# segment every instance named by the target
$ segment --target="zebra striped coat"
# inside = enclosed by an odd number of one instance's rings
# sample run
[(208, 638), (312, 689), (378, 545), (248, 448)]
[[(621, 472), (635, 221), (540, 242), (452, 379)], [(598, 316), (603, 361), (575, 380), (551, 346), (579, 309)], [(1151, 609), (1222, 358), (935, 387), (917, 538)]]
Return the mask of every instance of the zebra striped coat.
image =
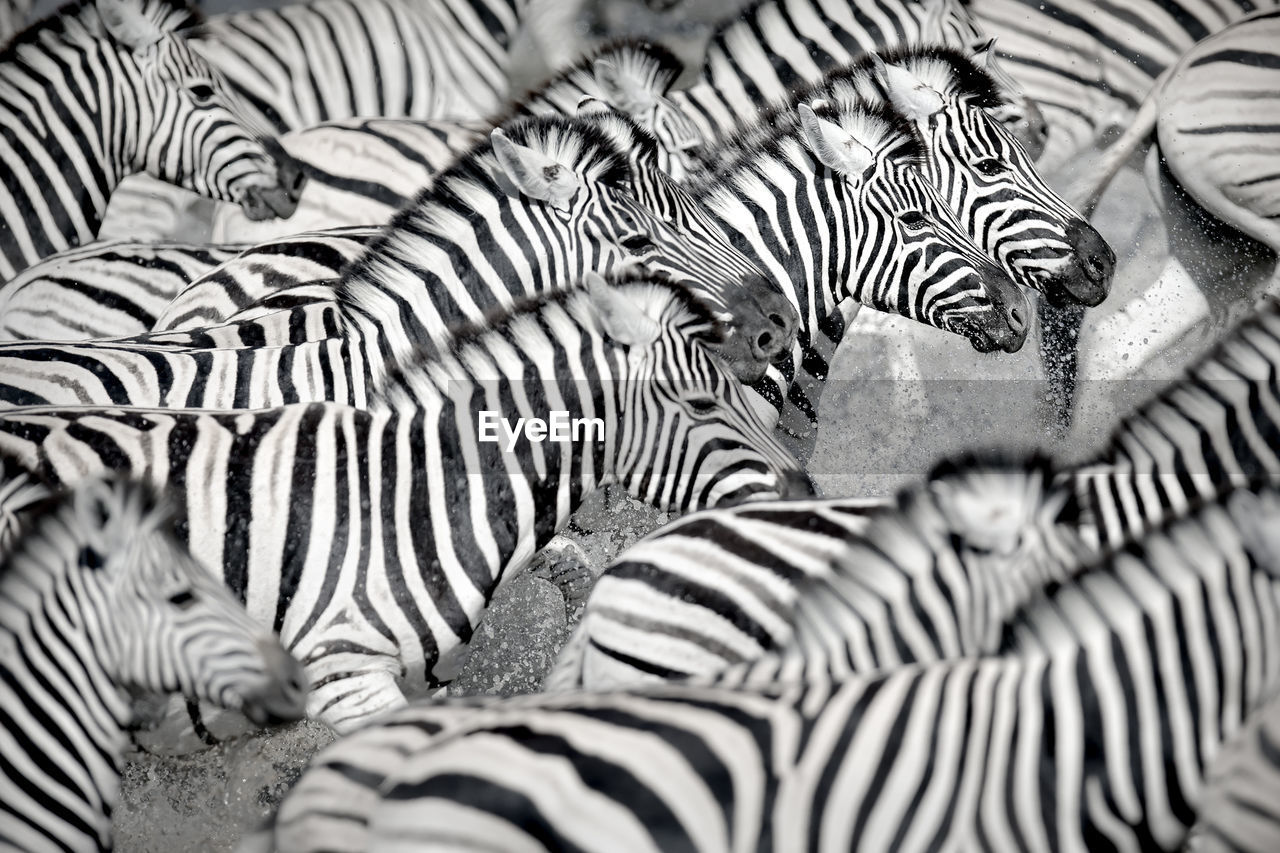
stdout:
[[(342, 334), (310, 345), (273, 351), (221, 350), (176, 350), (137, 340), (124, 344), (88, 344), (30, 348), (6, 347), (3, 398), (18, 406), (37, 403), (224, 406), (231, 400), (246, 407), (312, 400), (364, 401), (386, 372), (421, 348), (447, 345), (453, 324), (484, 321), (485, 312), (527, 295), (564, 288), (584, 271), (634, 263), (675, 274), (712, 300), (721, 315), (734, 317), (731, 333), (718, 349), (742, 379), (758, 379), (767, 361), (791, 345), (795, 311), (749, 261), (735, 251), (691, 199), (651, 167), (652, 143), (626, 119), (609, 115), (585, 121), (550, 117), (529, 119), (494, 132), (494, 145), (481, 147), (439, 179), (434, 189), (396, 218), (335, 286)], [(650, 147), (639, 155), (646, 168), (638, 177), (617, 137)], [(279, 382), (254, 382), (276, 370), (265, 363), (278, 357), (298, 366)], [(330, 397), (332, 375), (349, 377), (345, 396)], [(698, 232), (676, 229), (671, 221), (696, 225)], [(658, 215), (679, 205), (676, 215)]]
[(889, 99), (895, 108), (915, 123), (925, 141), (927, 174), (980, 247), (1003, 267), (1015, 282), (1042, 292), (1055, 303), (1099, 304), (1107, 295), (1115, 263), (1114, 253), (1096, 230), (1045, 183), (1020, 145), (996, 120), (992, 112), (1003, 103), (996, 80), (966, 53), (939, 46), (918, 45), (864, 58), (827, 75), (821, 82), (797, 95), (796, 101), (813, 103)]
[(1178, 849), (1202, 804), (1206, 766), (1251, 713), (1273, 698), (1280, 683), (1280, 494), (1243, 491), (1131, 546), (1027, 609), (1012, 628), (1009, 655), (908, 667), (849, 679), (789, 682), (752, 690), (687, 685), (612, 693), (580, 693), (409, 707), (337, 742), (317, 756), (281, 806), (269, 835), (278, 851), (420, 849), (434, 843), (453, 850), (506, 849), (646, 850), (1021, 849)]
[(1099, 5), (1088, 0), (969, 0), (969, 11), (982, 28), (997, 39), (1001, 60), (1025, 96), (1039, 106), (1047, 136), (1038, 163), (1046, 175), (1058, 172), (1090, 149), (1110, 129), (1128, 127), (1157, 77), (1198, 41), (1257, 10), (1276, 6), (1274, 0), (1178, 0), (1129, 0), (1122, 4)]
[(295, 130), (332, 120), (359, 117), (482, 119), (497, 112), (507, 99), (511, 52), (516, 34), (529, 27), (542, 46), (556, 53), (564, 49), (577, 4), (546, 0), (437, 0), (427, 3), (398, 0), (311, 0), (283, 6), (210, 16), (193, 38), (194, 48), (221, 72), (262, 120), (279, 131)]
[(545, 681), (547, 691), (612, 689), (638, 682), (711, 675), (767, 684), (788, 667), (844, 674), (879, 670), (903, 663), (937, 660), (996, 651), (1007, 619), (1051, 582), (1068, 576), (1087, 560), (1078, 536), (1066, 486), (1052, 486), (1053, 472), (1046, 460), (993, 456), (964, 457), (938, 464), (923, 483), (900, 492), (896, 506), (878, 498), (766, 503), (708, 511), (676, 520), (627, 550), (602, 571), (579, 623)]
[(135, 691), (178, 692), (245, 712), (261, 724), (301, 718), (305, 693), (300, 666), (174, 538), (172, 509), (140, 485), (120, 478), (89, 478), (67, 493), (48, 496), (29, 508), (24, 530), (11, 552), (0, 558), (0, 813), (0, 847), (28, 852), (110, 850), (112, 808), (117, 798), (129, 728), (134, 725), (132, 696)]
[(600, 46), (539, 87), (522, 95), (505, 114), (483, 121), (372, 119), (331, 122), (287, 133), (280, 140), (289, 154), (299, 160), (309, 180), (294, 216), (287, 223), (251, 221), (235, 208), (223, 205), (214, 216), (212, 232), (215, 242), (256, 242), (297, 232), (286, 230), (295, 222), (309, 229), (385, 222), (443, 169), (479, 141), (494, 126), (502, 126), (518, 118), (537, 115), (575, 115), (584, 110), (615, 110), (633, 119), (639, 128), (655, 138), (657, 169), (679, 181), (694, 164), (689, 150), (700, 141), (696, 130), (666, 96), (684, 67), (665, 47), (636, 39), (617, 39)]
[[(985, 57), (990, 43), (960, 0), (893, 0), (869, 3), (858, 0), (825, 3), (820, 0), (758, 0), (719, 26), (710, 39), (699, 79), (685, 91), (672, 94), (673, 102), (687, 113), (707, 143), (735, 132), (744, 117), (753, 115), (762, 107), (789, 101), (793, 92), (819, 81), (825, 73), (852, 62), (865, 53), (914, 44), (940, 43), (965, 52), (979, 49)], [(1038, 140), (1038, 116), (1033, 102), (1021, 97), (1008, 76), (993, 65), (990, 70), (998, 77), (1003, 104), (1001, 117), (1029, 148)]]
[[(331, 404), (297, 405), (250, 413), (171, 412), (162, 410), (26, 409), (0, 418), (0, 447), (55, 480), (74, 481), (97, 469), (127, 469), (186, 495), (189, 545), (213, 565), (258, 622), (279, 631), (289, 649), (305, 661), (313, 689), (307, 712), (342, 730), (403, 701), (403, 693), (450, 680), (490, 596), (565, 524), (579, 502), (600, 484), (617, 481), (636, 497), (680, 512), (746, 499), (809, 493), (807, 480), (745, 402), (738, 384), (710, 352), (719, 327), (672, 285), (622, 282), (615, 293), (598, 280), (594, 288), (559, 294), (481, 334), (440, 359), (406, 367), (372, 411)], [(482, 440), (483, 412), (554, 423), (556, 410), (569, 419), (598, 418), (600, 431), (549, 444), (526, 432), (510, 447)]]
[(33, 265), (6, 282), (0, 282), (0, 340), (75, 340), (132, 335), (149, 332), (165, 308), (193, 280), (235, 256), (243, 247), (118, 241), (94, 242), (83, 247), (60, 252)]
[(217, 73), (193, 53), (176, 30), (193, 22), (191, 9), (175, 0), (85, 0), (30, 28), (0, 53), (0, 181), (0, 279), (7, 279), (43, 257), (95, 238), (110, 192), (126, 174), (143, 171), (201, 193), (241, 204), (253, 217), (288, 216), (296, 202), (297, 176), (287, 159), (276, 159), (239, 119)]

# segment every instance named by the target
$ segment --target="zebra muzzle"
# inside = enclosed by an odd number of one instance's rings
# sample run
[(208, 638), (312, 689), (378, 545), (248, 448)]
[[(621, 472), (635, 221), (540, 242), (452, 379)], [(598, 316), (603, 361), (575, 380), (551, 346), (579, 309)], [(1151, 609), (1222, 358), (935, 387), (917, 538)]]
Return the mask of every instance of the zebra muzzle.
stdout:
[(273, 638), (260, 640), (258, 644), (267, 678), (261, 689), (243, 695), (242, 713), (255, 725), (264, 726), (299, 720), (306, 716), (306, 700), (308, 692), (308, 680), (302, 665)]

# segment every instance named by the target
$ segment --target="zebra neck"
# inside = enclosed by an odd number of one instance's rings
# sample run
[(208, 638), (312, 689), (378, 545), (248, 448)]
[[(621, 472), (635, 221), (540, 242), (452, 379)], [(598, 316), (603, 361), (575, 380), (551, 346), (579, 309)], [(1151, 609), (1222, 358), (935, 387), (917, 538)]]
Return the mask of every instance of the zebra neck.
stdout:
[[(853, 248), (857, 236), (851, 232), (855, 224), (842, 215), (858, 200), (850, 197), (848, 184), (807, 158), (793, 141), (787, 141), (775, 152), (725, 151), (733, 166), (716, 176), (716, 183), (728, 189), (715, 191), (708, 205), (734, 245), (784, 287), (790, 287), (801, 320), (796, 334), (806, 343), (814, 339), (821, 323), (848, 297), (860, 298), (863, 281), (855, 280)], [(749, 145), (754, 136), (743, 137), (742, 145)]]
[[(105, 846), (111, 834), (110, 810), (117, 801), (123, 753), (128, 744), (125, 727), (132, 714), (127, 698), (110, 679), (101, 660), (101, 637), (94, 637), (90, 629), (91, 617), (82, 612), (82, 602), (64, 576), (51, 585), (47, 570), (16, 555), (0, 582), (0, 697), (14, 728), (7, 733), (19, 742), (3, 763), (16, 770), (26, 784), (34, 783), (56, 795)], [(6, 791), (17, 780), (0, 776), (0, 802), (21, 802)], [(37, 765), (28, 765), (22, 754), (32, 755)], [(58, 624), (50, 624), (50, 613), (57, 614)]]

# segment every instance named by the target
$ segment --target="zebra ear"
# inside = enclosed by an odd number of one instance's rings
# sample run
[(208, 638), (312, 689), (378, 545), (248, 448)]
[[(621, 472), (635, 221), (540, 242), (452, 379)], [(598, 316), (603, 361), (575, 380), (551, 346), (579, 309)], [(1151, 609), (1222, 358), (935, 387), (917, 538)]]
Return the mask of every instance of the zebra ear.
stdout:
[(166, 33), (154, 22), (146, 16), (140, 4), (126, 0), (97, 0), (96, 5), (105, 27), (112, 39), (134, 52), (139, 52), (159, 41)]
[(593, 63), (594, 76), (604, 92), (605, 100), (631, 116), (640, 116), (652, 109), (655, 102), (653, 93), (649, 91), (638, 81), (623, 74), (614, 63), (602, 58), (597, 58)]
[(921, 121), (941, 111), (945, 105), (944, 97), (906, 69), (896, 65), (882, 64), (882, 79), (886, 93), (895, 108), (909, 119), (915, 121)]
[(616, 342), (630, 346), (647, 346), (657, 340), (660, 334), (659, 324), (643, 312), (643, 307), (635, 303), (623, 292), (609, 284), (603, 277), (594, 272), (588, 272), (584, 277), (591, 301), (606, 335)]
[(579, 180), (574, 172), (546, 155), (531, 148), (512, 142), (500, 128), (495, 128), (490, 136), (494, 153), (500, 166), (509, 179), (522, 194), (530, 198), (545, 202), (558, 209), (568, 210), (570, 200), (579, 189)]
[(874, 157), (870, 150), (845, 130), (829, 120), (818, 117), (810, 106), (802, 103), (797, 107), (803, 132), (814, 156), (825, 166), (837, 172), (851, 176), (858, 176), (873, 163)]

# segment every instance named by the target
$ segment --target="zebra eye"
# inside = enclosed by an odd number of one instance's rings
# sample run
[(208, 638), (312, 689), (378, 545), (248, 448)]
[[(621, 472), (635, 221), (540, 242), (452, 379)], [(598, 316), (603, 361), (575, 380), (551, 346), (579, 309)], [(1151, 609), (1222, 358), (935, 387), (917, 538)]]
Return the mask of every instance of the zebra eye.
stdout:
[(622, 239), (619, 244), (630, 253), (637, 254), (642, 254), (651, 251), (655, 248), (655, 244), (649, 236), (642, 234), (635, 234)]
[(997, 159), (993, 158), (988, 158), (975, 163), (975, 170), (985, 176), (994, 177), (1004, 173), (1006, 171), (1004, 163)]
[(910, 231), (920, 231), (926, 226), (927, 221), (923, 214), (918, 211), (904, 211), (899, 216), (899, 220), (903, 227)]
[(212, 86), (203, 83), (199, 83), (189, 86), (188, 90), (197, 104), (203, 106), (209, 104), (214, 100), (216, 93)]
[(687, 398), (684, 402), (695, 415), (702, 416), (710, 415), (717, 411), (719, 407), (717, 400), (713, 397), (703, 396)]
[(96, 570), (101, 568), (103, 564), (101, 555), (93, 548), (87, 546), (81, 549), (78, 559), (79, 565), (90, 570)]
[(192, 592), (188, 590), (183, 590), (173, 594), (169, 598), (169, 603), (183, 610), (189, 609), (195, 603), (196, 599)]

